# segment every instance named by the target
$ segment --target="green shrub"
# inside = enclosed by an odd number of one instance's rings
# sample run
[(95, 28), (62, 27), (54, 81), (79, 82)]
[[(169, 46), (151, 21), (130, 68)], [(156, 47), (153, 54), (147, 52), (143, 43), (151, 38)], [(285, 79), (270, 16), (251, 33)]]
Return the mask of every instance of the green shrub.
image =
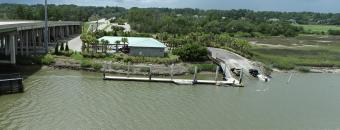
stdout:
[(127, 71), (128, 70), (128, 66), (127, 65), (117, 64), (112, 64), (111, 68), (115, 70), (123, 70)]
[(331, 35), (340, 35), (340, 30), (335, 30), (331, 29), (327, 31), (329, 32), (328, 33)]
[(252, 37), (252, 34), (245, 32), (238, 32), (234, 34), (234, 37)]
[(81, 67), (84, 68), (88, 68), (92, 67), (92, 65), (91, 61), (87, 60), (82, 60), (81, 63)]
[(91, 64), (92, 68), (93, 68), (98, 71), (99, 70), (103, 67), (103, 65), (99, 63), (93, 63)]
[(306, 67), (298, 67), (297, 70), (301, 72), (306, 73), (310, 72), (310, 69)]
[(70, 56), (72, 59), (79, 60), (83, 60), (84, 59), (83, 55), (82, 55), (79, 53), (74, 53)]
[(139, 70), (142, 72), (149, 72), (150, 70), (151, 69), (147, 67), (143, 67)]
[(207, 71), (210, 72), (215, 72), (216, 70), (217, 65), (213, 64), (194, 64), (189, 68), (188, 72), (189, 70), (189, 73), (193, 74), (195, 70), (195, 66), (197, 66), (197, 72)]
[(44, 58), (41, 59), (41, 63), (45, 65), (49, 65), (55, 62), (55, 57), (53, 55), (49, 54), (46, 55), (42, 57)]

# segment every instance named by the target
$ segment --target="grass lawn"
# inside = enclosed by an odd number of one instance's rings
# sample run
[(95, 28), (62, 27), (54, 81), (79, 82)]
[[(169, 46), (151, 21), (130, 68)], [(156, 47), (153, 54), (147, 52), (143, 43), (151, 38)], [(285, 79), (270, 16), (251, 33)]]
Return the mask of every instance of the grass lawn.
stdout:
[(340, 30), (340, 26), (334, 25), (296, 25), (299, 26), (303, 27), (305, 31), (310, 32), (314, 32), (319, 33), (323, 32), (327, 33), (328, 31), (328, 30), (332, 29), (333, 30)]
[(311, 35), (306, 36), (301, 36), (293, 38), (277, 37), (271, 37), (259, 39), (248, 39), (249, 41), (256, 42), (251, 50), (255, 55), (255, 59), (265, 63), (273, 67), (281, 69), (287, 69), (287, 70), (296, 68), (298, 66), (328, 67), (340, 67), (340, 41), (339, 43), (340, 36), (327, 36)]

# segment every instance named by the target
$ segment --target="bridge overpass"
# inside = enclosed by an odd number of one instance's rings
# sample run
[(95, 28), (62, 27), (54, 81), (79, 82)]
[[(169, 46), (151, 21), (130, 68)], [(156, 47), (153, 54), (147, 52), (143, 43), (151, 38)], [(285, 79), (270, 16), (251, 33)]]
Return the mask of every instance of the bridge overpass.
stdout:
[(55, 43), (67, 39), (70, 35), (80, 34), (82, 30), (82, 22), (72, 21), (49, 21), (48, 26), (48, 40), (49, 44), (44, 46), (44, 21), (0, 21), (0, 63), (7, 63), (16, 64), (16, 56), (29, 56), (42, 54), (47, 53), (45, 48), (54, 47)]

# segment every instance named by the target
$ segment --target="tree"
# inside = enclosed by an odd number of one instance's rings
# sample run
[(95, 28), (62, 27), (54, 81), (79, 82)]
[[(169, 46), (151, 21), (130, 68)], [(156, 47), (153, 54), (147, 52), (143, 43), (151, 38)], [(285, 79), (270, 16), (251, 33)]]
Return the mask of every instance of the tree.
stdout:
[(64, 43), (62, 42), (60, 46), (60, 51), (64, 51)]
[(176, 48), (173, 52), (174, 54), (179, 56), (180, 58), (181, 59), (185, 61), (203, 61), (207, 58), (208, 52), (207, 48), (203, 46), (196, 44), (187, 44), (180, 48)]
[(109, 43), (109, 41), (107, 40), (102, 39), (100, 42), (102, 45), (102, 52), (106, 53), (107, 51), (107, 46)]
[(59, 44), (58, 41), (55, 47), (55, 54), (58, 55), (59, 53)]
[(69, 52), (69, 48), (68, 43), (64, 43), (66, 44), (65, 51), (68, 52)]
[(121, 43), (122, 41), (125, 47), (127, 42), (128, 44), (128, 39), (125, 37), (124, 36), (121, 40)]

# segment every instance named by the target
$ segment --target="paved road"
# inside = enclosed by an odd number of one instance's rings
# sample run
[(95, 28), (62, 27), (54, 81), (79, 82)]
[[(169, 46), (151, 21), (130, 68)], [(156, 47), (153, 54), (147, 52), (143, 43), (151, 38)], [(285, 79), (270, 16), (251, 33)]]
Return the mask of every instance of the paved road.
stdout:
[(82, 42), (80, 38), (80, 36), (78, 36), (74, 38), (69, 41), (68, 44), (70, 49), (78, 52), (81, 52)]

